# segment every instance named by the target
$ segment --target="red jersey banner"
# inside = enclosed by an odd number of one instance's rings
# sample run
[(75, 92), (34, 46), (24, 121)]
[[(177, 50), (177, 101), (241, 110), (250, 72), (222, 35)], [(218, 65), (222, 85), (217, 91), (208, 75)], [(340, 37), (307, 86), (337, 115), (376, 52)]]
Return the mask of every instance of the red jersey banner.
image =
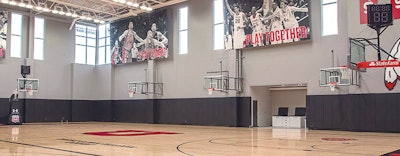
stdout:
[(393, 19), (399, 19), (400, 17), (400, 0), (391, 0), (392, 7)]
[[(360, 0), (360, 24), (367, 24), (368, 20), (367, 19), (367, 5), (376, 4), (378, 3), (378, 0)], [(394, 0), (396, 1), (400, 1), (400, 0)]]

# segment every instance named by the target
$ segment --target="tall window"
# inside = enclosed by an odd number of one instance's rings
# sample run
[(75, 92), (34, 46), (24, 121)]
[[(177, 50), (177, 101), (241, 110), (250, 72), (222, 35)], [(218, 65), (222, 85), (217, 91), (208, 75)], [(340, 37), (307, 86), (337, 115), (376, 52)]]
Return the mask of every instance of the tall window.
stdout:
[(75, 42), (75, 63), (87, 64), (91, 65), (95, 65), (96, 57), (96, 27), (92, 27), (83, 25), (76, 24), (76, 28), (75, 35), (76, 35)]
[(44, 58), (44, 23), (44, 19), (40, 18), (35, 18), (35, 23), (34, 30), (35, 28), (34, 35), (34, 59), (39, 60), (43, 60)]
[(111, 63), (110, 45), (110, 36), (109, 29), (110, 31), (110, 26), (109, 24), (99, 25), (99, 31), (98, 54), (98, 64), (107, 64)]
[(214, 23), (213, 21), (214, 27), (214, 50), (217, 50), (224, 49), (224, 17), (223, 4), (223, 0), (214, 0)]
[(337, 13), (338, 15), (337, 6), (337, 0), (322, 0), (322, 36), (333, 35), (338, 34), (338, 24)]
[(13, 57), (21, 58), (21, 56), (22, 50), (21, 52), (22, 44), (22, 15), (12, 13), (11, 22), (11, 45), (10, 52), (11, 52), (10, 56)]
[(179, 54), (187, 54), (188, 52), (188, 7), (184, 7), (179, 9), (179, 45)]

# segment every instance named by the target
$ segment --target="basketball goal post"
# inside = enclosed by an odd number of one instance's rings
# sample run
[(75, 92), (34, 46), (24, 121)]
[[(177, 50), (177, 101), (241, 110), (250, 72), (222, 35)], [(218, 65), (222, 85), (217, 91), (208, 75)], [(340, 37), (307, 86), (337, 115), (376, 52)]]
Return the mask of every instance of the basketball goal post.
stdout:
[(208, 76), (204, 76), (204, 81), (203, 88), (206, 89), (207, 89), (209, 95), (212, 95), (214, 91), (227, 92), (227, 90), (229, 82), (226, 76), (222, 75), (212, 75)]
[(128, 82), (128, 93), (129, 97), (133, 97), (136, 94), (146, 94), (144, 95), (150, 94), (163, 95), (163, 83), (147, 82), (138, 81), (134, 81), (132, 82)]
[(335, 91), (338, 87), (339, 86), (347, 86), (354, 85), (358, 86), (360, 85), (359, 78), (359, 71), (351, 69), (346, 66), (341, 66), (343, 67), (322, 68), (320, 70), (320, 86), (323, 87), (329, 87), (331, 92), (335, 92)]
[(22, 92), (26, 92), (27, 94), (27, 95), (31, 96), (36, 92), (38, 92), (39, 88), (39, 79), (22, 78), (18, 78), (17, 81), (17, 91)]

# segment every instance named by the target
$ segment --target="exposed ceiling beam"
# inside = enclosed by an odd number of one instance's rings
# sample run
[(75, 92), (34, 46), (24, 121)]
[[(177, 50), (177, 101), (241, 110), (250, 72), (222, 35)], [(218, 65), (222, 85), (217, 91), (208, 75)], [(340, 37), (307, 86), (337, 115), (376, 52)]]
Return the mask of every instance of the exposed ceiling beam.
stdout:
[[(157, 9), (172, 5), (187, 1), (188, 0), (172, 0), (162, 3), (150, 6), (155, 10), (156, 9)], [(146, 11), (139, 10), (137, 11), (128, 13), (121, 15), (117, 17), (114, 17), (107, 20), (110, 22), (120, 19), (125, 18), (132, 16), (137, 16), (138, 14), (146, 12)]]
[(108, 14), (109, 15), (116, 16), (119, 14), (115, 14), (113, 13), (100, 10), (93, 9), (88, 7), (83, 6), (70, 3), (67, 3), (60, 0), (47, 0), (58, 4), (62, 4), (63, 5), (72, 7), (80, 9), (84, 11), (88, 11), (98, 13)]

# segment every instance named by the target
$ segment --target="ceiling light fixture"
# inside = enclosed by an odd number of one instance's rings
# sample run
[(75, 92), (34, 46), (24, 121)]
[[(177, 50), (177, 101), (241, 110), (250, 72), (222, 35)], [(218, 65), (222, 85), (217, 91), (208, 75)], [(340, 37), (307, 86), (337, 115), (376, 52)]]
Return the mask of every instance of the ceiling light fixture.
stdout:
[(42, 11), (45, 12), (50, 12), (50, 9), (46, 7), (44, 7)]
[(12, 5), (17, 5), (17, 2), (16, 2), (12, 0), (13, 1), (9, 1), (9, 4)]
[(71, 17), (75, 17), (74, 18), (78, 17), (78, 16), (75, 10), (73, 9), (68, 10), (70, 11), (71, 15)]
[(23, 0), (20, 1), (22, 2), (18, 3), (19, 8), (20, 7), (26, 7), (26, 5)]
[(33, 6), (30, 2), (29, 0), (29, 2), (25, 7), (29, 9), (32, 9), (33, 7)]

